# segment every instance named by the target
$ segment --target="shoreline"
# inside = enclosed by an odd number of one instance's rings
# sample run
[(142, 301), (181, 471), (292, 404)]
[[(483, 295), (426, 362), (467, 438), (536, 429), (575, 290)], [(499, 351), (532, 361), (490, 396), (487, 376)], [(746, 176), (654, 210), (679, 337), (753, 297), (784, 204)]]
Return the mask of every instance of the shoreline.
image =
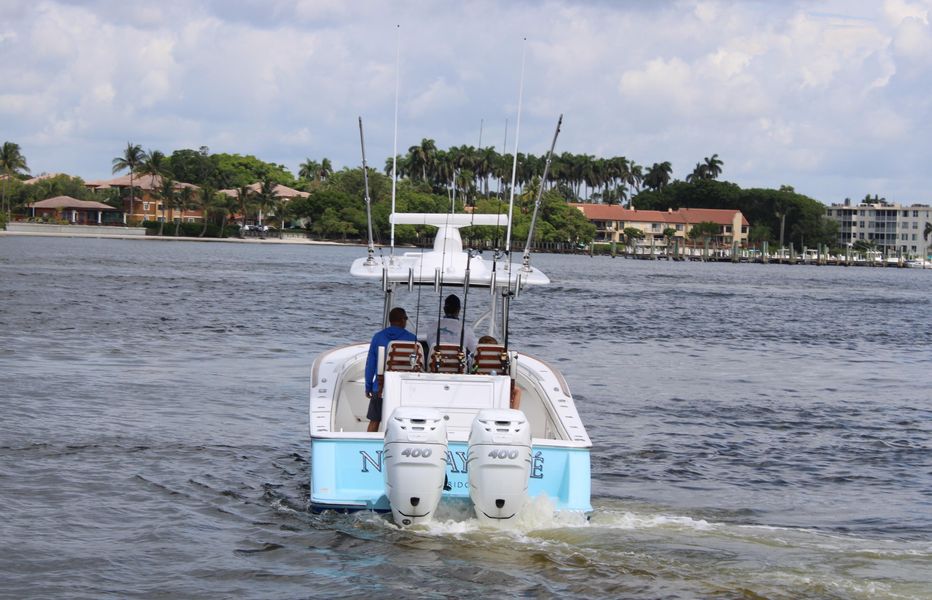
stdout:
[[(113, 239), (160, 242), (172, 242), (177, 241), (210, 243), (293, 245), (367, 247), (366, 243), (313, 240), (300, 238), (287, 239), (250, 237), (246, 238), (216, 238), (180, 236), (154, 236), (131, 234), (86, 232), (16, 231), (0, 230), (0, 237), (51, 237)], [(575, 254), (583, 256), (631, 260), (651, 260), (681, 262), (699, 262), (745, 264), (807, 265), (816, 266), (889, 268), (907, 268), (907, 263), (873, 263), (862, 261), (847, 263), (827, 259), (823, 261), (797, 259), (793, 261), (786, 259), (782, 260), (774, 258), (765, 263), (759, 259), (734, 261), (728, 257), (710, 257), (705, 260), (697, 257), (674, 259), (663, 257), (633, 256), (620, 254), (616, 256), (601, 254), (593, 255), (581, 252)], [(929, 265), (919, 270), (930, 270)], [(539, 253), (551, 253), (541, 249)]]
[(119, 239), (142, 241), (158, 241), (165, 242), (180, 241), (214, 243), (278, 244), (295, 245), (357, 246), (365, 247), (365, 244), (350, 242), (324, 241), (295, 238), (288, 239), (251, 237), (247, 238), (217, 238), (178, 236), (157, 236), (122, 234), (63, 232), (8, 231), (0, 229), (0, 237), (57, 237), (80, 238)]

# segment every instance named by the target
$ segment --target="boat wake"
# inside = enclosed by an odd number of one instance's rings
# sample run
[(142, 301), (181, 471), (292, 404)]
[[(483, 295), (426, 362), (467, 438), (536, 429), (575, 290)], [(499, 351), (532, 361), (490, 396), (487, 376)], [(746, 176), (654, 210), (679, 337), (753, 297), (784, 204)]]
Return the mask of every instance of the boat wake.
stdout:
[(792, 594), (846, 598), (923, 598), (929, 582), (915, 574), (932, 571), (932, 545), (928, 540), (912, 541), (867, 538), (808, 528), (795, 528), (674, 514), (659, 507), (608, 500), (595, 503), (591, 514), (556, 511), (548, 497), (535, 497), (517, 519), (494, 527), (477, 520), (469, 502), (443, 502), (434, 522), (400, 529), (388, 516), (370, 512), (352, 515), (353, 529), (366, 531), (361, 536), (383, 536), (402, 546), (441, 548), (467, 556), (495, 547), (497, 556), (508, 556), (506, 563), (541, 560), (555, 566), (568, 565), (596, 574), (607, 569), (643, 580), (686, 580), (699, 583), (704, 590), (754, 590), (758, 593), (784, 595), (791, 589)]

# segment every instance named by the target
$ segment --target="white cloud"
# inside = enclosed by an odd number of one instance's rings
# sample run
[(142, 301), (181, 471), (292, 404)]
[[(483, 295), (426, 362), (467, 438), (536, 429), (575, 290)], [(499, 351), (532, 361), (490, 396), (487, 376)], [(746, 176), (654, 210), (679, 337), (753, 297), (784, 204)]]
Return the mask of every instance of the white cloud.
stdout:
[[(754, 3), (680, 0), (634, 3), (551, 0), (544, 10), (528, 1), (443, 4), (412, 0), (393, 3), (298, 0), (229, 2), (214, 0), (170, 0), (154, 5), (107, 0), (9, 2), (0, 34), (0, 131), (21, 145), (32, 167), (48, 171), (72, 171), (90, 178), (108, 176), (111, 157), (129, 140), (164, 151), (206, 145), (217, 151), (249, 153), (296, 168), (305, 157), (330, 158), (338, 166), (359, 164), (356, 116), (365, 118), (370, 162), (379, 165), (391, 152), (395, 75), (396, 22), (401, 25), (401, 106), (399, 149), (431, 136), (442, 146), (476, 143), (480, 120), (484, 123), (483, 143), (500, 144), (509, 119), (509, 152), (513, 141), (522, 37), (527, 36), (527, 65), (520, 151), (544, 153), (559, 112), (566, 115), (558, 151), (609, 155), (622, 154), (642, 164), (671, 159), (675, 175), (683, 177), (697, 160), (717, 152), (725, 161), (725, 178), (760, 185), (789, 183), (826, 201), (864, 196), (862, 157), (884, 155), (892, 166), (932, 154), (932, 37), (930, 0), (833, 0)], [(932, 201), (932, 175), (909, 179), (916, 200)], [(871, 176), (896, 183), (898, 173), (892, 171)]]
[(928, 2), (916, 1), (912, 2), (905, 0), (885, 0), (883, 5), (886, 18), (891, 24), (896, 25), (907, 19), (915, 19), (927, 25), (929, 24), (929, 14), (932, 3)]

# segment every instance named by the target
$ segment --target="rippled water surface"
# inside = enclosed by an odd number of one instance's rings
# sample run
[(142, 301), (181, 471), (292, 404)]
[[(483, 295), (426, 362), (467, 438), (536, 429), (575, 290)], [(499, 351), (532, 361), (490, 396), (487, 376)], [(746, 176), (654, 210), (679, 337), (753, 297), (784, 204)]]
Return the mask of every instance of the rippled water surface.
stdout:
[(520, 296), (514, 305), (512, 343), (551, 361), (565, 373), (592, 439), (593, 511), (590, 520), (574, 515), (555, 516), (545, 500), (536, 502), (513, 531), (486, 531), (461, 506), (446, 507), (440, 521), (423, 530), (400, 531), (383, 515), (308, 514), (307, 378), (312, 357), (331, 346), (369, 338), (381, 315), (378, 287), (348, 277), (348, 264), (364, 250), (341, 247), (0, 237), (0, 596), (92, 598), (159, 597), (327, 598), (368, 597), (931, 598), (932, 580), (932, 271), (771, 265), (691, 264), (545, 255), (532, 258), (555, 284)]

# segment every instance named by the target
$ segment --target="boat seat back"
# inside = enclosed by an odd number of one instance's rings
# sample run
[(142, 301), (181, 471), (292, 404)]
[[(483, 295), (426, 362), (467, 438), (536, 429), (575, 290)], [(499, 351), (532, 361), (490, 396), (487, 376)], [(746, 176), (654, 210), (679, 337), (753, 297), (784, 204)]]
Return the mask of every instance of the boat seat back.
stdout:
[(456, 344), (437, 344), (432, 349), (429, 362), (430, 371), (437, 373), (457, 373), (461, 374), (466, 372), (466, 358), (460, 346)]
[(424, 368), (424, 356), (422, 347), (419, 341), (403, 341), (397, 340), (390, 342), (387, 346), (385, 356), (385, 371), (423, 372)]
[(493, 375), (509, 375), (509, 360), (508, 355), (503, 345), (495, 344), (481, 344), (477, 346), (476, 351), (472, 358), (472, 365), (471, 372), (476, 374)]

